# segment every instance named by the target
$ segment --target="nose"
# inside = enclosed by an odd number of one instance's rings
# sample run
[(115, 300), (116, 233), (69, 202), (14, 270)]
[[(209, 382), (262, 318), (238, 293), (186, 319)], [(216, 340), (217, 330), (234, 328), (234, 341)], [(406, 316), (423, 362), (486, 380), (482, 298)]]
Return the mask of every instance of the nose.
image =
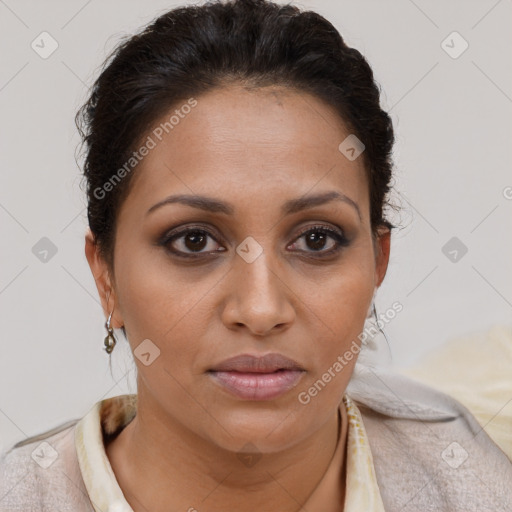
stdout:
[(290, 299), (294, 296), (289, 283), (287, 283), (283, 271), (278, 270), (278, 265), (270, 266), (270, 262), (264, 251), (257, 259), (250, 263), (246, 262), (243, 258), (236, 256), (234, 263), (234, 267), (228, 275), (232, 282), (228, 288), (230, 293), (225, 302), (222, 314), (222, 319), (227, 328), (234, 329), (241, 329), (245, 327), (252, 334), (258, 336), (266, 336), (276, 331), (283, 330), (289, 327), (295, 317), (295, 309)]

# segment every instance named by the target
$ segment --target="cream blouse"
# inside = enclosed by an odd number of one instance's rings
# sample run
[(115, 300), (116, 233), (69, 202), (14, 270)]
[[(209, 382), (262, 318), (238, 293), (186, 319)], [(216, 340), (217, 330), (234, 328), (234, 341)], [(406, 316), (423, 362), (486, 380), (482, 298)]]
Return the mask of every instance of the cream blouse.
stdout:
[[(136, 411), (136, 395), (122, 395), (100, 401), (76, 424), (75, 435), (75, 445), (79, 464), (83, 480), (95, 512), (133, 512), (125, 498), (113, 471), (106, 453), (103, 438), (105, 431), (117, 433), (133, 419)], [(344, 512), (383, 512), (384, 508), (376, 478), (371, 451), (359, 409), (346, 393), (340, 405), (346, 409), (348, 420), (346, 462), (346, 484)], [(312, 512), (340, 512), (342, 508), (336, 499), (340, 497), (343, 448), (342, 442), (338, 442), (334, 455), (323, 477), (301, 510)]]

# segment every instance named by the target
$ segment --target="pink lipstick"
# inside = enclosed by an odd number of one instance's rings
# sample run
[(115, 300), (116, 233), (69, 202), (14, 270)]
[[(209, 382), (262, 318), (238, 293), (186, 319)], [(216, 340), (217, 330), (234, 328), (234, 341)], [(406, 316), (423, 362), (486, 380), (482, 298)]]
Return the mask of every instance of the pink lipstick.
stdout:
[(297, 385), (305, 371), (298, 363), (280, 354), (274, 353), (261, 356), (255, 356), (248, 354), (244, 354), (225, 360), (208, 371), (214, 380), (226, 390), (237, 397), (247, 400), (269, 400), (279, 397)]

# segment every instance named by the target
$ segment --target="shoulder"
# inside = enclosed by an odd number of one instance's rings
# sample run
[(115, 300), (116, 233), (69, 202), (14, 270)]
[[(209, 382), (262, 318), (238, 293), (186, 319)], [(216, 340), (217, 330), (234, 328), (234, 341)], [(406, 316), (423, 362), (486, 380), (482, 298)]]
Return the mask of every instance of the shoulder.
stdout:
[(77, 459), (74, 441), (74, 429), (78, 420), (72, 420), (44, 433), (29, 438), (16, 444), (0, 454), (0, 511), (7, 511), (72, 511), (89, 512), (93, 510), (87, 496)]
[(386, 510), (407, 512), (432, 510), (441, 511), (512, 511), (512, 464), (504, 452), (493, 442), (468, 409), (448, 395), (401, 375), (372, 368), (359, 370), (354, 383), (352, 396), (358, 405), (371, 449), (376, 474)]

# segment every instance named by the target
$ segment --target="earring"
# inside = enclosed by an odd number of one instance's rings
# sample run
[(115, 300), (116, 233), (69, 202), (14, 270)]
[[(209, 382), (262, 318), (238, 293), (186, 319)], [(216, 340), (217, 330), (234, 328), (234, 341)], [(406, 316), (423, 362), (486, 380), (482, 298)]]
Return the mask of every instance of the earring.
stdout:
[(107, 335), (104, 340), (105, 349), (108, 354), (111, 354), (116, 344), (116, 341), (113, 330), (110, 324), (113, 311), (112, 311), (109, 316), (105, 324), (105, 326), (107, 330)]
[(373, 298), (369, 309), (368, 310), (366, 318), (368, 319), (371, 318), (373, 313), (374, 313), (375, 309), (375, 303)]
[(377, 317), (377, 313), (375, 305), (375, 304), (373, 301), (372, 308), (373, 306), (373, 311), (376, 324), (379, 330), (383, 335), (386, 341), (390, 355), (391, 355), (391, 347), (387, 336), (385, 332), (381, 326)]

